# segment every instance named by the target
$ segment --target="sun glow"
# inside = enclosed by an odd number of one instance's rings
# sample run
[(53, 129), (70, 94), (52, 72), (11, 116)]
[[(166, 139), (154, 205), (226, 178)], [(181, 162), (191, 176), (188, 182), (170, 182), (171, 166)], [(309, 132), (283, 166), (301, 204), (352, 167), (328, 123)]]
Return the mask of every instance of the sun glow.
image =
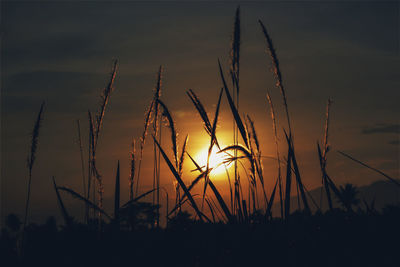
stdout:
[[(211, 170), (211, 174), (214, 176), (219, 176), (227, 172), (225, 171), (230, 168), (232, 164), (226, 163), (226, 160), (230, 157), (225, 153), (218, 153), (219, 149), (218, 148), (214, 146), (211, 152), (209, 160), (209, 168), (213, 170)], [(202, 169), (205, 170), (207, 163), (208, 151), (209, 147), (204, 147), (196, 156), (196, 160)]]

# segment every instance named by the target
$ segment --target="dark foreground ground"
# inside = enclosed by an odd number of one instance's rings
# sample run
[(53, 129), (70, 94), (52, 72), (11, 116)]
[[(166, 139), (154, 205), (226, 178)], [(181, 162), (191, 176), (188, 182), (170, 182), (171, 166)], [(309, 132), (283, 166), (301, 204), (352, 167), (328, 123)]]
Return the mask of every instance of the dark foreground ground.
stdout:
[(25, 233), (26, 242), (24, 256), (17, 255), (16, 242), (20, 233), (4, 227), (1, 236), (1, 266), (205, 266), (400, 266), (400, 207), (393, 207), (380, 214), (350, 214), (342, 212), (327, 213), (323, 215), (306, 216), (295, 213), (287, 224), (277, 219), (271, 222), (247, 225), (204, 224), (185, 222), (171, 223), (168, 229), (151, 230), (117, 231), (111, 227), (106, 228), (103, 233), (91, 230), (86, 226), (77, 224), (70, 228), (57, 229), (56, 224), (50, 221), (40, 226), (31, 225)]

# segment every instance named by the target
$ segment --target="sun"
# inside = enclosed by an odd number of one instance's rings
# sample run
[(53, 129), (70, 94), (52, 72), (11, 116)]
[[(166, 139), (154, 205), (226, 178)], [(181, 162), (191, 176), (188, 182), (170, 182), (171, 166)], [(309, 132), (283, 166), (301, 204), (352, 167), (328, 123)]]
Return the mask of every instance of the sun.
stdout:
[[(209, 168), (211, 168), (212, 169), (211, 174), (214, 176), (219, 176), (226, 173), (226, 170), (230, 168), (232, 164), (227, 163), (225, 162), (228, 158), (227, 154), (225, 153), (218, 153), (219, 149), (215, 146), (214, 146), (211, 152), (210, 158), (209, 161)], [(208, 151), (209, 147), (205, 147), (199, 151), (196, 156), (196, 160), (200, 166), (204, 170), (206, 167), (207, 163)]]

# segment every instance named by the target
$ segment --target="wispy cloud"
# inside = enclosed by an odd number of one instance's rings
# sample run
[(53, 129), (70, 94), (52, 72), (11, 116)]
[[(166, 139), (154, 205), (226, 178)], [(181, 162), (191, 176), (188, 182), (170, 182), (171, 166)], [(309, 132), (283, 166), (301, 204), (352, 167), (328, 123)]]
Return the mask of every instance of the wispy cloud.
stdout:
[(400, 132), (400, 125), (398, 124), (389, 124), (379, 123), (381, 124), (376, 124), (373, 126), (366, 127), (360, 132), (363, 134), (384, 134), (388, 133), (395, 134), (399, 134)]

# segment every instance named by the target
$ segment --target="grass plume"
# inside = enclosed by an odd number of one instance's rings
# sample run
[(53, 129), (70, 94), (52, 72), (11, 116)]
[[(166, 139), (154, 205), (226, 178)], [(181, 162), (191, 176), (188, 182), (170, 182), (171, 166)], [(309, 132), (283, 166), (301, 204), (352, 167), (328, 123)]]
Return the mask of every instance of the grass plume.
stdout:
[(42, 102), (31, 136), (31, 146), (30, 153), (27, 160), (28, 166), (29, 175), (28, 180), (28, 186), (26, 203), (25, 207), (25, 211), (23, 229), (25, 229), (27, 223), (30, 198), (31, 192), (32, 172), (34, 164), (36, 158), (37, 146), (38, 146), (39, 130), (40, 130), (43, 118), (43, 114), (45, 105), (45, 102)]
[(267, 49), (272, 61), (273, 66), (272, 70), (276, 81), (276, 85), (280, 90), (282, 96), (286, 114), (287, 120), (290, 136), (292, 135), (291, 126), (288, 108), (287, 101), (286, 93), (283, 84), (281, 71), (280, 70), (279, 61), (271, 38), (267, 31), (266, 27), (264, 25), (260, 19), (259, 21), (258, 21), (261, 27), (263, 33), (266, 40), (267, 45)]

